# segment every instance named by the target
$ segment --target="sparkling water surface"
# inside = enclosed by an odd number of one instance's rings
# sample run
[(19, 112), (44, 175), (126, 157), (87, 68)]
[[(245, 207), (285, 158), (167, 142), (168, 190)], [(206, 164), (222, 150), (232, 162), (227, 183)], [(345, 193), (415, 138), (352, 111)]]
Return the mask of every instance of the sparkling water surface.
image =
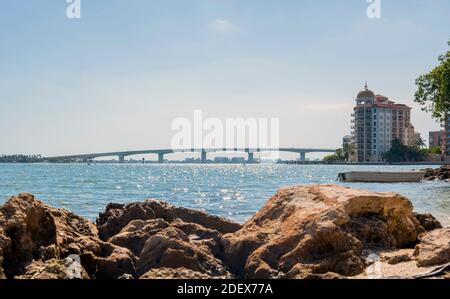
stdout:
[(180, 206), (203, 210), (209, 213), (243, 222), (254, 214), (279, 187), (300, 184), (322, 184), (333, 183), (375, 191), (391, 191), (401, 193), (412, 201), (416, 211), (431, 213), (446, 225), (450, 225), (450, 183), (436, 182), (390, 184), (350, 183), (336, 183), (337, 173), (347, 171), (398, 171), (424, 168), (424, 166), (367, 166), (345, 165), (235, 165), (139, 164), (0, 164), (0, 204), (11, 196), (23, 192), (30, 192), (49, 205), (67, 209), (77, 214), (94, 220), (109, 202), (122, 203), (153, 198), (161, 199)]

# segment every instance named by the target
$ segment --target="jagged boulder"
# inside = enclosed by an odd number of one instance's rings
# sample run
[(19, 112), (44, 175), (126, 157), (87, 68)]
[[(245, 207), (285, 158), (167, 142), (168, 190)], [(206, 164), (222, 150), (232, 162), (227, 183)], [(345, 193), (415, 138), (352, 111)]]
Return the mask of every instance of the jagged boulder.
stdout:
[(165, 228), (169, 227), (170, 224), (162, 219), (158, 219), (144, 220), (133, 220), (128, 223), (120, 232), (112, 237), (108, 241), (111, 243), (122, 247), (127, 248), (133, 252), (137, 256), (139, 256), (146, 241), (149, 237), (164, 229)]
[(332, 185), (312, 185), (282, 188), (238, 231), (224, 236), (225, 263), (239, 276), (249, 278), (272, 278), (277, 277), (302, 278), (325, 274), (331, 272), (346, 276), (354, 276), (364, 271), (366, 267), (365, 257), (363, 251), (409, 247), (417, 243), (419, 234), (425, 231), (413, 214), (413, 207), (409, 200), (397, 193), (378, 193)]
[(143, 202), (138, 202), (126, 204), (110, 204), (106, 207), (106, 211), (100, 214), (97, 220), (97, 225), (101, 239), (106, 240), (117, 234), (133, 220), (148, 220), (160, 218), (169, 223), (177, 219), (181, 220), (188, 223), (195, 223), (207, 228), (215, 230), (221, 233), (229, 233), (234, 232), (240, 229), (241, 225), (232, 221), (219, 217), (207, 214), (203, 212), (185, 208), (173, 206), (167, 203), (157, 200), (149, 199)]
[(187, 223), (179, 219), (174, 220), (173, 222), (169, 223), (159, 217), (158, 219), (144, 220), (133, 220), (118, 233), (109, 239), (108, 242), (129, 249), (137, 256), (139, 256), (143, 248), (146, 241), (152, 236), (169, 227), (178, 229), (188, 236), (188, 241), (211, 252), (216, 257), (221, 258), (223, 255), (223, 249), (221, 240), (223, 236), (218, 231), (206, 228), (196, 223)]
[(188, 236), (180, 229), (173, 227), (169, 227), (152, 236), (146, 241), (137, 263), (137, 271), (138, 275), (142, 275), (154, 268), (170, 268), (172, 269), (183, 268), (202, 273), (211, 276), (229, 276), (228, 272), (220, 260), (216, 258), (208, 248), (199, 246), (191, 242)]
[(19, 196), (13, 197), (2, 206), (0, 208), (0, 233), (2, 234), (0, 243), (3, 260), (2, 266), (7, 277), (13, 277), (21, 274), (25, 272), (26, 268), (33, 260), (58, 258), (57, 237), (55, 220), (51, 213), (51, 210), (43, 204), (35, 199), (31, 194), (20, 194)]
[(125, 248), (121, 247), (105, 242), (100, 242), (100, 251), (98, 252), (87, 251), (80, 254), (81, 262), (93, 279), (117, 279), (122, 276), (127, 274), (136, 277), (136, 259), (132, 252)]
[[(95, 256), (95, 268), (91, 264), (92, 258), (81, 258), (82, 265), (89, 271), (89, 275), (95, 277), (102, 273), (111, 271), (109, 277), (121, 276), (123, 269), (134, 273), (134, 267), (123, 267), (123, 265), (135, 259), (132, 253), (125, 249), (104, 242), (99, 239), (95, 224), (88, 220), (62, 209), (51, 208), (38, 200), (32, 195), (27, 193), (22, 193), (9, 199), (0, 209), (0, 252), (3, 261), (1, 265), (7, 277), (11, 278), (25, 274), (29, 265), (36, 261), (45, 261), (53, 259), (63, 259), (72, 254), (80, 256)], [(118, 264), (116, 268), (112, 267), (114, 263)], [(117, 257), (120, 250), (121, 258)], [(103, 262), (96, 262), (99, 258)], [(117, 272), (110, 270), (115, 268)]]
[(415, 248), (413, 255), (419, 266), (423, 267), (430, 266), (440, 265), (450, 263), (450, 228), (443, 228), (434, 230), (421, 235), (419, 244)]
[(414, 215), (419, 222), (422, 227), (427, 231), (431, 231), (433, 230), (442, 228), (442, 225), (433, 215), (429, 214), (424, 214), (414, 213)]

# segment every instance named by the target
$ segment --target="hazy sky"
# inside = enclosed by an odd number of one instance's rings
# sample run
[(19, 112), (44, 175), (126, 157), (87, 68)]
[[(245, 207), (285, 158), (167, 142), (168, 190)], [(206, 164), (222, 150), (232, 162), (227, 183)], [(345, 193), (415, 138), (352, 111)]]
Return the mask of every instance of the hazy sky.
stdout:
[(403, 103), (413, 105), (412, 122), (427, 137), (428, 131), (438, 129), (439, 125), (413, 103), (415, 77), (435, 66), (439, 55), (448, 49), (447, 42), (450, 37), (450, 0), (382, 0), (382, 19), (369, 19), (366, 14), (367, 0), (306, 1), (296, 0), (182, 0), (82, 0), (82, 19), (73, 21), (66, 17), (66, 0), (0, 1), (0, 154), (23, 153), (38, 153), (46, 155), (168, 147), (172, 138), (171, 123), (175, 117), (193, 117), (193, 109), (202, 109), (206, 117), (280, 117), (281, 146), (337, 147), (350, 129), (350, 116), (356, 95), (367, 79), (370, 89)]

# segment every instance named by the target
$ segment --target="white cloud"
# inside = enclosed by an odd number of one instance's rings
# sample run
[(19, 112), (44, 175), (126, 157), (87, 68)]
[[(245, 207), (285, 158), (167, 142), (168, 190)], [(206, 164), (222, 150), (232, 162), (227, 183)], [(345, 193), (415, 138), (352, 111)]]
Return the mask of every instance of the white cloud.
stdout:
[(238, 27), (236, 26), (226, 19), (225, 19), (220, 18), (216, 19), (208, 25), (208, 29), (211, 31), (219, 33), (224, 33), (228, 34), (230, 33), (234, 33), (238, 31)]

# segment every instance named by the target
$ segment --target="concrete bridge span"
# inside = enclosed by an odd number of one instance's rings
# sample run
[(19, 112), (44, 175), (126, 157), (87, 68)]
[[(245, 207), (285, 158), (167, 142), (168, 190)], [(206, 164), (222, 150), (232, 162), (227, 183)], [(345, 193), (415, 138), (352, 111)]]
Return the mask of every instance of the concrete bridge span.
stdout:
[(230, 148), (203, 148), (181, 149), (162, 149), (144, 150), (126, 151), (110, 152), (86, 154), (80, 154), (63, 156), (47, 157), (46, 159), (50, 161), (59, 161), (79, 159), (86, 160), (92, 160), (96, 158), (107, 157), (118, 157), (120, 163), (125, 162), (125, 157), (137, 155), (143, 155), (152, 154), (157, 155), (159, 163), (163, 163), (165, 155), (176, 153), (201, 153), (201, 158), (202, 162), (207, 162), (207, 153), (215, 153), (222, 152), (226, 153), (233, 152), (247, 153), (248, 157), (247, 162), (251, 163), (254, 162), (254, 154), (262, 152), (286, 152), (299, 154), (299, 161), (306, 161), (306, 154), (311, 153), (334, 153), (336, 149), (310, 148), (298, 148), (292, 147), (290, 148)]

